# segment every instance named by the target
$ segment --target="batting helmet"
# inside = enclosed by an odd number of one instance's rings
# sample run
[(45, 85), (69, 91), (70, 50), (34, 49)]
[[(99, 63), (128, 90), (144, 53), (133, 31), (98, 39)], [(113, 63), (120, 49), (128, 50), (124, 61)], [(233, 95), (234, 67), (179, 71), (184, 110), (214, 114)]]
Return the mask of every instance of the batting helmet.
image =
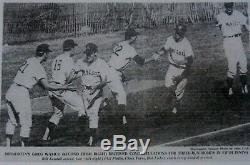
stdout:
[(233, 2), (225, 2), (224, 5), (225, 8), (233, 8), (234, 4)]
[(183, 23), (178, 23), (175, 28), (175, 32), (178, 34), (182, 36), (184, 35), (187, 29), (186, 25), (182, 24)]
[(70, 50), (76, 46), (79, 45), (75, 43), (74, 40), (70, 39), (68, 39), (64, 41), (63, 44), (63, 50), (65, 51)]
[(134, 30), (136, 29), (130, 28), (128, 28), (125, 33), (125, 40), (128, 40), (135, 36), (137, 36), (138, 33)]
[(49, 45), (47, 44), (41, 44), (37, 46), (36, 51), (36, 55), (41, 56), (45, 53), (52, 52), (49, 48)]
[(96, 44), (92, 43), (88, 43), (87, 45), (86, 43), (86, 50), (83, 52), (88, 56), (94, 53), (98, 52), (98, 48)]

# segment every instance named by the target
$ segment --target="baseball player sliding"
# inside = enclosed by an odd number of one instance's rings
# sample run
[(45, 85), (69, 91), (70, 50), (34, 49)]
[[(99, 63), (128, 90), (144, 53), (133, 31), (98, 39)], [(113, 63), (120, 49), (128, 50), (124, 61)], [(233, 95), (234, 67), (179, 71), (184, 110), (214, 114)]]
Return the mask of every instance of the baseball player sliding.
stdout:
[(247, 24), (247, 19), (243, 14), (236, 10), (233, 10), (234, 3), (232, 2), (226, 2), (228, 3), (224, 3), (225, 9), (225, 11), (220, 13), (217, 17), (217, 25), (220, 29), (224, 38), (223, 41), (223, 46), (228, 63), (227, 83), (228, 85), (228, 96), (233, 95), (233, 82), (234, 78), (237, 73), (237, 69), (239, 69), (240, 79), (242, 86), (242, 91), (243, 95), (248, 93), (247, 82), (247, 75), (246, 77), (247, 69), (247, 59), (244, 50), (241, 38), (242, 30), (242, 26), (245, 26), (248, 30), (249, 32), (249, 27)]
[(152, 56), (156, 59), (159, 59), (160, 55), (162, 55), (168, 52), (169, 67), (165, 77), (165, 86), (170, 89), (171, 93), (175, 96), (174, 102), (174, 106), (172, 112), (177, 114), (177, 110), (180, 104), (180, 100), (182, 99), (186, 85), (188, 81), (187, 77), (188, 77), (190, 70), (190, 68), (193, 62), (194, 54), (190, 43), (186, 37), (184, 36), (186, 32), (186, 25), (182, 24), (183, 23), (178, 23), (175, 28), (175, 32), (173, 36), (168, 37), (164, 47), (163, 47)]
[(49, 53), (50, 52), (49, 45), (46, 44), (42, 44), (37, 47), (35, 57), (28, 58), (20, 67), (14, 79), (13, 83), (6, 93), (6, 99), (9, 117), (6, 126), (6, 142), (7, 146), (11, 146), (11, 141), (17, 126), (20, 126), (21, 146), (25, 146), (28, 145), (28, 139), (30, 136), (30, 132), (32, 124), (32, 117), (31, 102), (29, 94), (29, 90), (35, 85), (39, 83), (44, 89), (52, 91), (63, 90), (75, 90), (75, 89), (66, 85), (62, 85), (52, 84), (48, 83), (47, 76), (42, 63), (46, 61)]
[(126, 94), (125, 90), (123, 86), (123, 79), (124, 77), (123, 72), (131, 61), (134, 60), (137, 64), (142, 65), (156, 59), (152, 57), (146, 59), (138, 55), (135, 49), (132, 45), (135, 43), (137, 36), (137, 32), (132, 28), (128, 28), (125, 33), (125, 40), (116, 44), (113, 49), (113, 52), (108, 63), (110, 65), (111, 71), (111, 72), (109, 76), (109, 80), (111, 81), (108, 85), (111, 90), (117, 101), (117, 110), (121, 111), (121, 116), (119, 117), (122, 121), (121, 125), (125, 127), (123, 128), (127, 128), (127, 124), (126, 111), (125, 111), (127, 103)]
[(94, 146), (96, 143), (98, 139), (98, 126), (99, 118), (98, 114), (100, 107), (101, 104), (103, 100), (103, 87), (105, 87), (108, 82), (108, 75), (110, 71), (110, 69), (107, 63), (103, 60), (99, 58), (98, 57), (97, 52), (98, 54), (98, 48), (96, 44), (92, 43), (88, 43), (87, 45), (86, 43), (86, 49), (84, 52), (86, 55), (86, 57), (78, 60), (77, 62), (78, 72), (78, 76), (82, 77), (81, 78), (81, 84), (83, 87), (83, 93), (84, 103), (87, 108), (86, 110), (89, 121), (90, 135), (88, 143), (89, 146)]
[[(86, 115), (82, 97), (75, 91), (58, 91), (56, 92), (51, 92), (49, 93), (51, 102), (54, 110), (54, 113), (49, 120), (48, 125), (45, 131), (44, 135), (42, 139), (45, 141), (54, 139), (53, 138), (53, 134), (56, 127), (58, 126), (59, 122), (63, 116), (63, 112), (66, 104), (71, 107), (75, 110), (78, 111), (78, 117)], [(63, 54), (60, 55), (55, 58), (52, 63), (52, 83), (54, 84), (58, 84), (63, 85), (71, 83), (72, 80), (76, 77), (75, 73), (76, 69), (75, 64), (73, 60), (74, 52), (74, 50), (77, 45), (72, 39), (68, 39), (64, 41), (63, 46)]]

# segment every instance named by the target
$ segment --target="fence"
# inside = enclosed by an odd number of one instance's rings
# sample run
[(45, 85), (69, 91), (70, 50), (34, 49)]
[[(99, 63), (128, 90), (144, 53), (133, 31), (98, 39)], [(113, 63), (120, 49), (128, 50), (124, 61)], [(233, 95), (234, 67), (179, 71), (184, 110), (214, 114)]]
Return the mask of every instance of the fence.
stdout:
[[(60, 4), (52, 3), (4, 3), (4, 38), (3, 42), (8, 44), (47, 39), (51, 39), (63, 37), (85, 35), (90, 35), (98, 33), (104, 33), (113, 31), (124, 30), (129, 23), (139, 28), (152, 28), (164, 26), (168, 24), (174, 23), (181, 19), (189, 23), (208, 23), (213, 22), (215, 17), (223, 8), (223, 3), (215, 3), (207, 2), (205, 3), (165, 3), (161, 4), (153, 3), (76, 3), (68, 4), (58, 3)], [(247, 4), (242, 2), (240, 3), (236, 3), (235, 7), (247, 15)]]

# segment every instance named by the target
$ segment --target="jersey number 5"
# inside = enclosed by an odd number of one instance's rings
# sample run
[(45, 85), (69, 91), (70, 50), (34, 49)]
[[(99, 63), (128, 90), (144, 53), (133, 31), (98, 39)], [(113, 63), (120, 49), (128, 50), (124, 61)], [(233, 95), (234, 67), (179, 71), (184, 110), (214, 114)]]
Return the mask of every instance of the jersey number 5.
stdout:
[(60, 70), (61, 68), (61, 66), (62, 60), (56, 60), (55, 63), (53, 70)]
[(26, 60), (20, 67), (19, 70), (21, 73), (24, 73), (24, 71), (28, 66), (29, 65)]

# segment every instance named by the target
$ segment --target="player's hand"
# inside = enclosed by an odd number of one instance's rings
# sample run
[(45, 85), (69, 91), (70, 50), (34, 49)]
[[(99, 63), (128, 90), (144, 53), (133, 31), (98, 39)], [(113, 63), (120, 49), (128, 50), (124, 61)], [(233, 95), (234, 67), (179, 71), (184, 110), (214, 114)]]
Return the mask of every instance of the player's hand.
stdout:
[(73, 84), (68, 84), (64, 86), (65, 90), (73, 91), (77, 91), (77, 87), (73, 86), (71, 85)]
[(93, 95), (96, 91), (101, 89), (105, 87), (107, 84), (111, 82), (112, 81), (104, 81), (99, 84), (93, 87), (92, 92), (91, 90), (90, 95)]
[(152, 59), (156, 61), (159, 61), (160, 57), (161, 56), (157, 53), (155, 53), (152, 55)]

